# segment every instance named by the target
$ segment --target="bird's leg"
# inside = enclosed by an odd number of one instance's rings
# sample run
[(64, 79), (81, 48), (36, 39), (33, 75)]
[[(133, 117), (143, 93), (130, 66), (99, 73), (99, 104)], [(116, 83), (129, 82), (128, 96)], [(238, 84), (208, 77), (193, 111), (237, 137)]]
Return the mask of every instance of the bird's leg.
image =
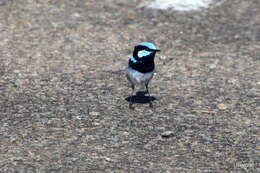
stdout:
[(148, 94), (149, 98), (149, 105), (152, 109), (153, 106), (152, 103), (152, 99), (149, 92), (148, 88), (148, 84), (149, 83), (145, 84), (146, 90)]
[(129, 109), (134, 109), (133, 105), (132, 107), (133, 103), (133, 99), (132, 101), (133, 97), (133, 96), (135, 88), (133, 84), (131, 85), (132, 89), (132, 92), (129, 105)]

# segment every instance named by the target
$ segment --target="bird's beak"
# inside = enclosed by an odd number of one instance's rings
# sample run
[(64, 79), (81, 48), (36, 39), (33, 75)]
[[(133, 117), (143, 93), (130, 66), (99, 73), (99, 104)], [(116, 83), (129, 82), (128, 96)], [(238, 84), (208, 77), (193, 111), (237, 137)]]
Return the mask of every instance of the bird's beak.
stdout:
[(160, 50), (158, 49), (156, 49), (155, 52), (160, 52)]

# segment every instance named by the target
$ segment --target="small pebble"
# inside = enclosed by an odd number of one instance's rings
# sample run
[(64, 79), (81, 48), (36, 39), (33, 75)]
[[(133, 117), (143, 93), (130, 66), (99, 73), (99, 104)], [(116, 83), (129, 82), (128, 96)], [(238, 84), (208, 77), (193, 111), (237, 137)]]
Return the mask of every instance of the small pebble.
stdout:
[(161, 61), (162, 60), (164, 60), (168, 57), (164, 56), (160, 56)]
[(99, 112), (95, 112), (93, 111), (88, 114), (92, 115), (99, 115)]
[(76, 12), (72, 14), (72, 18), (73, 17), (77, 18), (80, 17), (80, 14)]
[(227, 109), (229, 107), (225, 104), (221, 103), (217, 105), (218, 109), (223, 110)]
[(215, 69), (217, 67), (216, 64), (210, 64), (209, 67), (211, 69)]
[(161, 136), (165, 138), (171, 137), (174, 136), (174, 132), (172, 131), (166, 131), (162, 133)]

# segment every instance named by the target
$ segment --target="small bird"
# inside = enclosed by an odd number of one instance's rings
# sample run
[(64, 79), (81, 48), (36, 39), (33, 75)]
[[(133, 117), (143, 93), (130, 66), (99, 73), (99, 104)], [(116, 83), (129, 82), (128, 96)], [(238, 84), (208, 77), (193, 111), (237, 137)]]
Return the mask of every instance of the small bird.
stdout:
[(143, 86), (145, 86), (149, 97), (149, 103), (150, 107), (153, 107), (152, 102), (148, 88), (148, 85), (153, 76), (155, 69), (154, 59), (155, 57), (156, 52), (157, 52), (161, 51), (157, 49), (153, 43), (147, 42), (142, 42), (136, 46), (135, 47), (133, 52), (133, 56), (130, 57), (129, 61), (128, 66), (126, 69), (126, 76), (131, 85), (132, 88), (132, 92), (130, 100), (129, 107), (131, 109), (133, 109), (132, 104), (133, 104), (132, 100), (135, 88), (136, 85)]

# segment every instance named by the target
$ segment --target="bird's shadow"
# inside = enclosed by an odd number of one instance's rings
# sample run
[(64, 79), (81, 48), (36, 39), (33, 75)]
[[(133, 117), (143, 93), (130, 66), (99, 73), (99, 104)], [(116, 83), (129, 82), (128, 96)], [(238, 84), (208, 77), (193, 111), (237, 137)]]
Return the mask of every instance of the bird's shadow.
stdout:
[(139, 91), (135, 94), (137, 95), (129, 96), (124, 99), (129, 102), (131, 101), (131, 97), (132, 97), (132, 102), (135, 103), (145, 104), (150, 102), (150, 100), (153, 101), (157, 99), (153, 96), (149, 96), (151, 97), (144, 95), (148, 93), (145, 91)]

